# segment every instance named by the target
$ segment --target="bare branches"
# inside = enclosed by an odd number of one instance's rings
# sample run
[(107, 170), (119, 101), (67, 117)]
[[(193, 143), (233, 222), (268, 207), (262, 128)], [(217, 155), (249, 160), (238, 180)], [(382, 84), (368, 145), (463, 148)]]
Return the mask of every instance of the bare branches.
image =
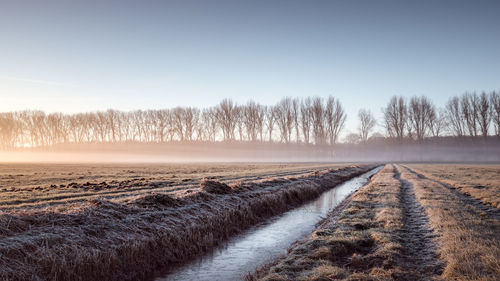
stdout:
[(281, 139), (285, 144), (290, 142), (293, 124), (292, 100), (288, 97), (284, 97), (273, 109), (275, 118), (280, 134)]
[(493, 123), (494, 123), (495, 133), (498, 136), (500, 136), (500, 92), (497, 92), (493, 91), (490, 95), (491, 111)]
[[(264, 142), (299, 143), (321, 145), (334, 145), (338, 140), (346, 122), (346, 113), (339, 100), (331, 96), (327, 98), (315, 97), (295, 98), (285, 97), (275, 105), (265, 106), (252, 101), (240, 106), (229, 99), (224, 99), (214, 107), (200, 109), (192, 107), (177, 107), (172, 109), (152, 110), (139, 110), (128, 112), (113, 110), (73, 114), (51, 113), (30, 110), (6, 113), (0, 113), (0, 149), (12, 149), (18, 147), (32, 147), (49, 146), (67, 143), (112, 143), (135, 142), (158, 143), (177, 141), (187, 142), (196, 141), (214, 142), (219, 141), (237, 141)], [(412, 97), (407, 104), (403, 97), (393, 96), (383, 110), (383, 123), (389, 137), (401, 141), (405, 138), (421, 141), (430, 136), (437, 137), (447, 134), (458, 136), (485, 137), (489, 136), (491, 123), (496, 135), (500, 135), (500, 94), (496, 92), (477, 94), (473, 92), (453, 97), (447, 102), (445, 108), (436, 108), (427, 97)], [(358, 112), (359, 124), (359, 139), (352, 136), (344, 139), (350, 142), (367, 142), (376, 122), (371, 111), (362, 109)]]
[(265, 119), (265, 123), (267, 130), (269, 142), (272, 142), (273, 138), (273, 133), (275, 121), (275, 112), (273, 107), (271, 106), (267, 106), (264, 110)]
[(223, 134), (223, 140), (235, 140), (235, 133), (237, 108), (233, 101), (229, 99), (223, 99), (216, 108), (216, 116), (221, 129)]
[(487, 137), (488, 133), (489, 127), (491, 120), (490, 101), (488, 95), (484, 92), (483, 91), (480, 97), (479, 96), (479, 101), (477, 105), (478, 109), (478, 117), (479, 127), (481, 131), (481, 133), (483, 137)]
[[(364, 109), (360, 109), (358, 113), (359, 121), (360, 121), (359, 130), (359, 136), (362, 142), (366, 142), (368, 139), (370, 132), (372, 131), (376, 124), (376, 122), (375, 118), (371, 112), (371, 111)], [(351, 137), (350, 139), (351, 141), (355, 138)]]
[(429, 117), (429, 128), (431, 133), (433, 137), (439, 137), (448, 126), (448, 124), (446, 120), (446, 113), (444, 109), (442, 109), (436, 110), (435, 108), (431, 111), (431, 115)]
[(428, 129), (430, 129), (430, 120), (436, 114), (433, 106), (428, 98), (422, 96), (420, 97), (412, 97), (409, 104), (408, 111), (409, 125), (415, 133), (418, 141), (422, 141), (426, 135)]
[(479, 99), (476, 93), (466, 93), (462, 95), (461, 100), (462, 117), (465, 121), (467, 131), (470, 136), (477, 136), (478, 129), (479, 109)]
[(462, 113), (460, 104), (460, 100), (459, 98), (455, 96), (455, 97), (451, 98), (446, 105), (446, 114), (447, 120), (451, 130), (453, 131), (454, 135), (459, 136), (459, 137), (464, 135), (465, 126), (464, 121), (462, 118)]
[(302, 131), (302, 135), (305, 143), (308, 144), (310, 143), (310, 137), (312, 122), (312, 101), (310, 97), (308, 97), (302, 100), (301, 99), (300, 108), (300, 112), (301, 116), (300, 119), (300, 123)]
[(325, 124), (324, 120), (325, 114), (324, 110), (325, 111), (322, 99), (318, 97), (315, 97), (312, 102), (311, 111), (312, 122), (313, 128), (313, 134), (315, 142), (315, 143), (321, 145), (326, 144), (326, 134), (324, 126)]
[(326, 129), (327, 135), (329, 139), (329, 144), (332, 145), (336, 143), (339, 137), (340, 132), (344, 128), (346, 117), (346, 115), (340, 101), (335, 99), (331, 96), (329, 96), (326, 102), (325, 115)]
[(403, 97), (393, 96), (389, 102), (386, 108), (383, 109), (385, 127), (389, 136), (394, 137), (401, 141), (405, 134), (405, 129), (407, 125), (408, 115), (408, 111), (406, 103)]

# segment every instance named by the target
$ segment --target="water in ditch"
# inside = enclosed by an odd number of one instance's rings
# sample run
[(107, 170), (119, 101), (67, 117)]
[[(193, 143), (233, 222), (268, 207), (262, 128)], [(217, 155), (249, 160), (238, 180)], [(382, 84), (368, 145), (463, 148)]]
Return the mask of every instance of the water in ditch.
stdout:
[(253, 271), (260, 266), (269, 262), (279, 256), (285, 254), (292, 243), (309, 235), (314, 229), (316, 224), (321, 220), (350, 194), (358, 189), (368, 182), (370, 176), (378, 172), (383, 167), (379, 167), (362, 175), (347, 181), (330, 190), (324, 192), (316, 199), (255, 226), (233, 237), (210, 253), (200, 256), (181, 266), (173, 268), (164, 276), (156, 279), (155, 281), (190, 280), (240, 280), (249, 272)]

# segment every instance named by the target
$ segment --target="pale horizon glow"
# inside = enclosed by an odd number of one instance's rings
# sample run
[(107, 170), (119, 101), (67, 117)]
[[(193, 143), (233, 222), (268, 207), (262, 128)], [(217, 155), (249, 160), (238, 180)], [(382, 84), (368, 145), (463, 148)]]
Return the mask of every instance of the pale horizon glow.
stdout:
[(341, 1), (98, 1), (3, 1), (0, 10), (0, 112), (30, 109), (68, 113), (115, 109), (120, 110), (155, 109), (182, 106), (208, 107), (214, 105), (224, 98), (231, 98), (240, 104), (252, 100), (266, 105), (273, 104), (283, 97), (326, 96), (331, 95), (341, 100), (348, 115), (344, 135), (357, 129), (357, 111), (362, 108), (370, 109), (380, 120), (381, 109), (393, 95), (413, 96), (426, 95), (438, 106), (443, 106), (449, 97), (468, 91), (491, 91), (500, 89), (500, 57), (497, 50), (500, 45), (500, 2), (495, 1)]

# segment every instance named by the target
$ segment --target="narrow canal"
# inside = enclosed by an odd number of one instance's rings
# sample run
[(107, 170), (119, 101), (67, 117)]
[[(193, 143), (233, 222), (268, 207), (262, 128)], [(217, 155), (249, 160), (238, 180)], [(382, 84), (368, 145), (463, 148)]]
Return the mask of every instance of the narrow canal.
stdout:
[(332, 189), (325, 192), (315, 200), (259, 224), (233, 237), (210, 253), (201, 256), (181, 266), (173, 268), (162, 277), (156, 279), (155, 281), (192, 280), (240, 280), (249, 272), (287, 252), (292, 243), (309, 235), (314, 229), (316, 224), (321, 220), (350, 194), (360, 188), (368, 182), (370, 177), (380, 171), (383, 167), (378, 167), (362, 175), (345, 182)]

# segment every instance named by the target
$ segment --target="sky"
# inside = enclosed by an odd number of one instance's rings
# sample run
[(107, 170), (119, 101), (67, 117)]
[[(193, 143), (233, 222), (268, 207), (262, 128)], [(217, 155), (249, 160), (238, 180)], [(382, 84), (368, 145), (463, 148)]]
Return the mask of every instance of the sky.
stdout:
[(240, 104), (252, 100), (265, 104), (274, 104), (283, 97), (334, 96), (342, 102), (348, 115), (346, 132), (356, 130), (358, 109), (370, 109), (377, 117), (381, 117), (381, 109), (393, 95), (411, 96), (426, 95), (438, 105), (444, 105), (449, 97), (468, 91), (490, 91), (500, 89), (500, 1), (272, 1), (126, 1), (78, 1), (0, 0), (0, 112), (33, 109), (68, 113), (112, 109), (126, 110), (168, 108), (178, 106), (208, 107), (217, 104), (222, 98), (231, 98)]

